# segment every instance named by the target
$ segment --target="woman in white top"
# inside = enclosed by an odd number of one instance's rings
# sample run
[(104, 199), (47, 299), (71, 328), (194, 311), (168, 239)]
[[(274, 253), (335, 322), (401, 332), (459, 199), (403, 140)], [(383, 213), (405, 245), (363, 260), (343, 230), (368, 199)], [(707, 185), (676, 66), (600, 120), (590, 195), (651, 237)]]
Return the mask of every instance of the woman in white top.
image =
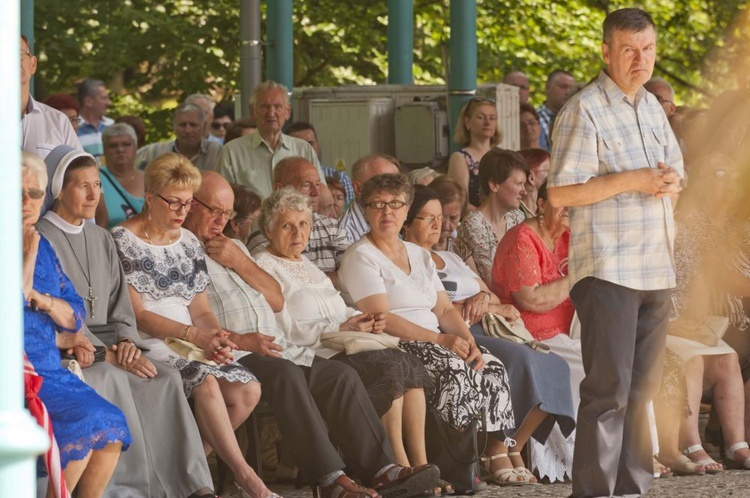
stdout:
[[(217, 454), (232, 470), (239, 486), (254, 498), (275, 496), (246, 462), (233, 431), (247, 419), (260, 398), (260, 385), (248, 370), (235, 362), (232, 350), (236, 348), (213, 314), (205, 290), (209, 282), (206, 263), (200, 243), (192, 233), (181, 228), (187, 213), (194, 205), (193, 194), (200, 187), (201, 173), (186, 157), (173, 153), (168, 153), (154, 160), (145, 170), (145, 205), (143, 211), (112, 230), (129, 289), (138, 329), (153, 358), (167, 363), (181, 372), (186, 395), (194, 399), (194, 412), (206, 453), (216, 450)], [(197, 345), (214, 364), (191, 361), (175, 354), (164, 342), (169, 338), (183, 339)]]
[[(291, 341), (297, 345), (313, 348), (318, 356), (335, 359), (346, 363), (357, 371), (388, 434), (397, 464), (418, 467), (427, 464), (424, 435), (425, 405), (424, 384), (431, 385), (425, 369), (418, 360), (394, 348), (347, 355), (321, 345), (321, 335), (328, 332), (353, 331), (382, 334), (385, 327), (385, 314), (362, 313), (346, 305), (330, 279), (302, 254), (310, 235), (312, 216), (309, 198), (292, 187), (276, 190), (262, 205), (261, 223), (269, 240), (269, 247), (257, 257), (257, 263), (280, 283), (286, 306), (276, 315), (280, 328), (289, 331)], [(404, 443), (405, 438), (408, 455)]]
[(402, 241), (399, 237), (413, 193), (413, 188), (404, 175), (377, 175), (366, 182), (361, 193), (361, 200), (371, 231), (348, 249), (342, 261), (339, 277), (349, 299), (357, 308), (366, 313), (387, 313), (385, 332), (401, 337), (400, 348), (421, 360), (436, 384), (436, 394), (427, 400), (445, 421), (462, 430), (484, 410), (486, 414), (486, 429), (491, 434), (487, 446), (487, 455), (494, 458), (492, 468), (496, 482), (504, 484), (526, 484), (534, 482), (532, 478), (515, 470), (509, 461), (501, 462), (507, 455), (504, 431), (515, 427), (505, 366), (498, 359), (478, 347), (463, 319), (453, 306), (436, 272), (429, 252), (411, 243)]

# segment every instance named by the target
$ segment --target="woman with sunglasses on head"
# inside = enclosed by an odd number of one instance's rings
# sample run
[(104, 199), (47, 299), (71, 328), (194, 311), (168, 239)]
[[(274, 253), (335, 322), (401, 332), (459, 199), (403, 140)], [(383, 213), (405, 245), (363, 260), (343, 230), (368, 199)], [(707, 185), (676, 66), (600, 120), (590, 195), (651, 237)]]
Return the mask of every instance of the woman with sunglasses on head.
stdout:
[(473, 98), (462, 108), (458, 117), (454, 138), (454, 142), (463, 147), (452, 154), (449, 160), (448, 175), (460, 183), (468, 193), (469, 206), (479, 207), (481, 201), (479, 175), (479, 164), (483, 156), (493, 147), (497, 146), (502, 138), (501, 133), (497, 126), (497, 110), (495, 102), (490, 99), (480, 98)]
[[(193, 196), (200, 186), (202, 178), (198, 169), (185, 157), (175, 153), (167, 153), (152, 161), (145, 170), (145, 203), (143, 211), (112, 230), (129, 289), (137, 326), (145, 346), (151, 348), (151, 357), (181, 371), (185, 395), (194, 400), (194, 412), (206, 453), (216, 450), (217, 454), (232, 469), (239, 486), (253, 498), (265, 498), (273, 495), (245, 460), (233, 431), (247, 419), (260, 398), (260, 385), (249, 371), (234, 361), (239, 355), (232, 354), (236, 347), (211, 310), (206, 290), (209, 280), (202, 245), (192, 233), (182, 228), (187, 212), (199, 206)], [(196, 345), (213, 364), (187, 359), (174, 351), (164, 342), (168, 339), (179, 339)]]

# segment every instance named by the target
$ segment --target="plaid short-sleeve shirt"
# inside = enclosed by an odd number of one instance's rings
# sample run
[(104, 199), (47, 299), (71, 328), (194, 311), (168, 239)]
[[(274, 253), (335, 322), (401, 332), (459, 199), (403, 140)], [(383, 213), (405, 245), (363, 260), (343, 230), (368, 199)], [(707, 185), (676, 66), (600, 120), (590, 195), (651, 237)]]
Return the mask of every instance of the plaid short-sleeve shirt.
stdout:
[[(606, 73), (602, 72), (597, 79), (571, 98), (555, 119), (549, 188), (586, 183), (590, 178), (648, 167), (657, 168), (660, 161), (673, 168), (684, 177), (683, 162), (679, 147), (657, 98), (640, 88), (633, 103)], [(595, 204), (569, 208), (571, 235), (569, 255), (569, 272), (571, 285), (583, 278), (591, 276), (636, 290), (655, 290), (675, 287), (675, 272), (673, 256), (674, 234), (673, 202), (668, 198), (659, 198), (635, 191), (627, 191)]]

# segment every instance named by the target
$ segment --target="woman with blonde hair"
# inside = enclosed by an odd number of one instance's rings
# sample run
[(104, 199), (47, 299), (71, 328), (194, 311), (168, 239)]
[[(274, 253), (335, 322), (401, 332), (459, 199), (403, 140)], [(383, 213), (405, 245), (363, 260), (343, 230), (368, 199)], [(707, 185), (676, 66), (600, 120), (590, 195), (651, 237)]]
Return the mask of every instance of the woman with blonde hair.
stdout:
[(497, 126), (497, 109), (494, 101), (486, 98), (475, 97), (467, 102), (460, 112), (454, 137), (454, 142), (460, 145), (461, 149), (453, 153), (449, 159), (448, 176), (459, 182), (467, 190), (469, 203), (472, 207), (478, 207), (481, 203), (479, 173), (479, 164), (483, 156), (493, 147), (497, 146), (503, 137)]
[[(260, 385), (249, 371), (234, 361), (233, 349), (237, 348), (212, 312), (206, 291), (209, 281), (205, 257), (199, 241), (192, 233), (182, 228), (186, 215), (197, 203), (193, 196), (200, 186), (202, 177), (198, 169), (186, 158), (176, 153), (168, 153), (152, 161), (145, 170), (145, 203), (143, 211), (112, 230), (129, 289), (138, 329), (145, 345), (151, 349), (151, 357), (181, 371), (186, 396), (193, 399), (195, 416), (207, 455), (215, 449), (218, 455), (232, 470), (239, 486), (253, 498), (274, 496), (245, 460), (233, 431), (247, 419), (260, 398)], [(202, 354), (201, 360), (189, 359), (172, 350), (166, 343), (176, 339), (192, 343)]]

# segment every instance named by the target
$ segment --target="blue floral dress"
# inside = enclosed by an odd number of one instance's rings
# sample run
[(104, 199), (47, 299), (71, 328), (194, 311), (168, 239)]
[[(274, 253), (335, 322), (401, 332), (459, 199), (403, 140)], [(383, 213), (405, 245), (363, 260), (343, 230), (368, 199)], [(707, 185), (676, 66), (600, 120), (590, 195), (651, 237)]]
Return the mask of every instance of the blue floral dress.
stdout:
[[(141, 296), (143, 307), (147, 310), (183, 324), (192, 324), (188, 306), (196, 295), (204, 292), (210, 282), (203, 250), (197, 238), (189, 231), (182, 229), (180, 238), (172, 244), (161, 246), (151, 245), (142, 240), (126, 228), (119, 226), (111, 230), (123, 268), (127, 284), (133, 287)], [(201, 385), (209, 375), (230, 382), (239, 382), (246, 384), (257, 379), (251, 372), (237, 362), (239, 356), (235, 354), (235, 361), (227, 365), (212, 365), (188, 360), (178, 355), (161, 339), (139, 330), (145, 346), (150, 349), (150, 357), (166, 363), (181, 372), (185, 396), (190, 397), (193, 389)]]
[(74, 286), (63, 272), (60, 264), (49, 242), (43, 236), (40, 240), (34, 275), (34, 288), (39, 292), (64, 300), (73, 307), (76, 321), (76, 330), (67, 330), (57, 326), (49, 315), (26, 306), (24, 310), (24, 348), (29, 360), (43, 380), (39, 395), (48, 410), (53, 426), (53, 431), (59, 446), (62, 466), (66, 467), (68, 462), (83, 459), (91, 450), (100, 450), (110, 443), (123, 442), (123, 451), (131, 444), (131, 438), (125, 417), (119, 409), (101, 397), (77, 377), (61, 366), (61, 357), (55, 343), (55, 331), (59, 329), (63, 333), (73, 333), (81, 327), (85, 317), (83, 302), (76, 292)]

